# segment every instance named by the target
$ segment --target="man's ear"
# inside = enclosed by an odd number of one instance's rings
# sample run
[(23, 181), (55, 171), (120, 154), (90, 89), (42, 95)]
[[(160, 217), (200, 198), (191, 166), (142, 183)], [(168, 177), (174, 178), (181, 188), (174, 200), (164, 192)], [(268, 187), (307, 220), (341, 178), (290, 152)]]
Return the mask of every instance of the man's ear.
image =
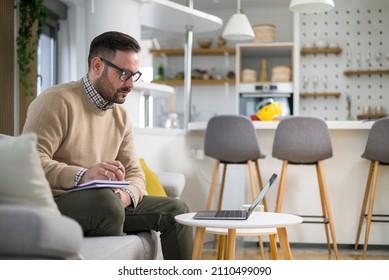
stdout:
[(104, 69), (104, 65), (105, 66), (101, 59), (98, 57), (94, 57), (91, 61), (91, 71), (92, 71), (94, 75), (99, 76), (101, 75)]

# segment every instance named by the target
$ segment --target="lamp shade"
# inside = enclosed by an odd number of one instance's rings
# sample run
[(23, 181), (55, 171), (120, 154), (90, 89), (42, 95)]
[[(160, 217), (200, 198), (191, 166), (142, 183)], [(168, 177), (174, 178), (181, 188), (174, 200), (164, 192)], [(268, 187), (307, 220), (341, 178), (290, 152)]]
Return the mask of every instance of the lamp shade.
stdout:
[(222, 35), (224, 39), (234, 41), (244, 41), (253, 40), (255, 36), (254, 32), (250, 23), (246, 15), (242, 13), (238, 12), (232, 15), (232, 16), (227, 23), (224, 30)]
[(291, 11), (296, 12), (308, 13), (323, 12), (328, 11), (334, 8), (334, 4), (333, 0), (291, 0), (289, 7)]

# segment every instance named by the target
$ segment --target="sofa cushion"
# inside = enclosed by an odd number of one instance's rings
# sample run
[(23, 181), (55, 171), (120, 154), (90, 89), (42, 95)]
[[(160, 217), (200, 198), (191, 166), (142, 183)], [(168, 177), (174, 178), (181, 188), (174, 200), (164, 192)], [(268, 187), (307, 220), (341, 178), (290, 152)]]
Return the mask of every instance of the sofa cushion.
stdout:
[(56, 204), (53, 199), (50, 186), (45, 176), (37, 150), (36, 151), (37, 138), (35, 134), (26, 134), (16, 137), (8, 137), (2, 136), (0, 139), (0, 176), (1, 180), (0, 189), (0, 204), (14, 204), (34, 206), (42, 208), (53, 213), (60, 214)]
[(5, 259), (62, 259), (77, 258), (81, 245), (83, 237), (81, 228), (77, 222), (67, 217), (44, 211), (40, 208), (20, 205), (10, 205), (0, 204), (0, 258)]
[(159, 179), (155, 173), (150, 169), (143, 158), (140, 158), (139, 160), (146, 179), (146, 188), (148, 195), (155, 196), (164, 196), (166, 197), (167, 195)]
[(83, 241), (80, 253), (82, 257), (88, 260), (118, 260), (131, 259), (138, 260), (157, 259), (159, 246), (158, 248), (159, 237), (155, 231), (147, 231), (146, 232), (142, 232), (133, 235), (119, 236), (93, 237), (86, 237)]

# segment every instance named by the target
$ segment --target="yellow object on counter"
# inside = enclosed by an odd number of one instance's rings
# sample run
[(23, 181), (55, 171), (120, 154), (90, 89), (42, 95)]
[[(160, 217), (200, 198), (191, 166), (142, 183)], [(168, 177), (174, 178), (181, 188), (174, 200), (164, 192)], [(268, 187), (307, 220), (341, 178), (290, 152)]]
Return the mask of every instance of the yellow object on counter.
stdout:
[(258, 111), (256, 115), (262, 121), (269, 121), (273, 120), (275, 116), (283, 115), (282, 114), (281, 102), (274, 102), (265, 106), (259, 110)]

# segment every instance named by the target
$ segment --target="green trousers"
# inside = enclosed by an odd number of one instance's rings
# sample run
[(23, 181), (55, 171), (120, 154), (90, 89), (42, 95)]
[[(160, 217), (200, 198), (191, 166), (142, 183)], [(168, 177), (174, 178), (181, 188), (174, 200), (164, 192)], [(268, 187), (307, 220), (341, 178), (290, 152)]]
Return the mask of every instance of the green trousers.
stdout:
[(68, 193), (59, 197), (55, 200), (61, 213), (76, 220), (82, 226), (85, 236), (120, 236), (124, 233), (131, 234), (143, 231), (154, 230), (160, 232), (162, 250), (164, 259), (178, 260), (181, 259), (191, 259), (193, 243), (193, 231), (191, 227), (186, 226), (176, 223), (174, 219), (176, 215), (189, 212), (187, 205), (181, 200), (173, 198), (152, 196), (144, 196), (135, 209), (129, 207), (124, 209), (121, 203), (119, 195), (114, 193), (111, 189), (92, 189)]

